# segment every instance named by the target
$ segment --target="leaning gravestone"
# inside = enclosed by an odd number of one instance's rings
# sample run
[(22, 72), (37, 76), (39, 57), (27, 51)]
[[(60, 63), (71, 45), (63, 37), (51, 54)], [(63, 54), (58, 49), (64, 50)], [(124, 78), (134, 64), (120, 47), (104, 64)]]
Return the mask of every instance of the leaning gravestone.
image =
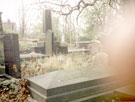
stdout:
[(6, 74), (10, 75), (14, 77), (19, 77), (21, 76), (20, 67), (21, 69), (20, 63), (20, 59), (19, 46), (18, 35), (16, 34), (5, 34), (3, 41), (4, 39), (4, 50), (5, 62), (5, 66), (6, 70), (5, 68)]

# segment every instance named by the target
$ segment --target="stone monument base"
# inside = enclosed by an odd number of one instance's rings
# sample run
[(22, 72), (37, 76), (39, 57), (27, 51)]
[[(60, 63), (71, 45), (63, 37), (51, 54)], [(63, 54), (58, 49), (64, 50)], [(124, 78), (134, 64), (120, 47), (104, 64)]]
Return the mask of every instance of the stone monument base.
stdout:
[(40, 102), (81, 102), (88, 100), (90, 100), (93, 98), (103, 95), (111, 93), (114, 89), (127, 85), (124, 80), (116, 80), (112, 74), (104, 71), (101, 69), (87, 68), (83, 68), (81, 69), (74, 69), (57, 71), (45, 74), (27, 79), (28, 81), (28, 87), (31, 93), (32, 97), (39, 101)]

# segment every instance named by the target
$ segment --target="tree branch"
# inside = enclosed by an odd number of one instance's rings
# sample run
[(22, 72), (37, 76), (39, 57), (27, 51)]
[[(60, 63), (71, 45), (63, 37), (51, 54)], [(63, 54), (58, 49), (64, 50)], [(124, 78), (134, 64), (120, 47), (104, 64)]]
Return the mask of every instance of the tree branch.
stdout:
[[(57, 11), (58, 10), (51, 9), (51, 11), (58, 13), (62, 15), (67, 16), (71, 14), (75, 11), (79, 11), (78, 17), (76, 18), (78, 18), (81, 13), (86, 7), (90, 6), (94, 6), (94, 4), (97, 3), (95, 2), (99, 0), (95, 0), (91, 3), (87, 3), (83, 0), (81, 0), (77, 3), (78, 4), (72, 7), (70, 4), (65, 3), (67, 4), (53, 3), (55, 2), (43, 1), (42, 2), (39, 0), (38, 4), (43, 4), (41, 5), (45, 4), (49, 4), (61, 7), (62, 9)], [(63, 9), (67, 9), (68, 8), (68, 10), (66, 13), (65, 11), (63, 12), (62, 8)]]

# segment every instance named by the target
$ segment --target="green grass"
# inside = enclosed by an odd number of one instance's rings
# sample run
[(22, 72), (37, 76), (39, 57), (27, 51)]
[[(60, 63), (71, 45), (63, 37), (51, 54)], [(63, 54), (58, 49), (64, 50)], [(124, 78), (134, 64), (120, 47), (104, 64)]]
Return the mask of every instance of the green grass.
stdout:
[(119, 98), (113, 94), (109, 94), (107, 95), (102, 96), (92, 99), (94, 100), (88, 101), (86, 102), (120, 102)]

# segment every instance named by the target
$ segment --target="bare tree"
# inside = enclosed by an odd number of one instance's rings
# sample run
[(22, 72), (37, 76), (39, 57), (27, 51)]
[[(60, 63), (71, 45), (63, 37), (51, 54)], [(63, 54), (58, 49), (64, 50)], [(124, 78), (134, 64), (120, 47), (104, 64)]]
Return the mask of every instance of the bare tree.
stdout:
[[(67, 2), (69, 0), (65, 0), (67, 1), (63, 3), (64, 2), (58, 2), (56, 3), (52, 1), (52, 2), (44, 0), (45, 1), (42, 1), (38, 0), (37, 4), (41, 5), (39, 6), (44, 5), (44, 7), (47, 7), (47, 4), (53, 5), (60, 8), (61, 9), (57, 10), (52, 8), (50, 8), (52, 11), (57, 13), (61, 15), (67, 16), (72, 14), (73, 12), (78, 11), (77, 20), (79, 16), (81, 14), (85, 8), (94, 6), (96, 3), (100, 1), (101, 0), (93, 0), (92, 2), (85, 0), (78, 0), (77, 4), (75, 6), (71, 6), (71, 4)], [(117, 6), (115, 6), (116, 4), (120, 5), (120, 2), (124, 0), (103, 0), (102, 6), (103, 5), (107, 4), (108, 5), (114, 9), (117, 9)], [(44, 9), (46, 8), (42, 8), (40, 9)]]
[[(77, 16), (75, 17), (76, 19), (76, 23), (78, 23), (78, 19), (79, 17), (86, 8), (95, 8), (95, 6), (99, 6), (99, 3), (101, 3), (100, 7), (97, 10), (101, 10), (100, 9), (101, 6), (102, 9), (102, 6), (108, 6), (112, 9), (117, 10), (118, 8), (118, 6), (120, 6), (122, 0), (76, 0), (76, 3), (75, 1), (74, 5), (70, 2), (68, 1), (70, 0), (51, 0), (53, 1), (47, 0), (49, 1), (45, 0), (38, 0), (38, 2), (36, 3), (39, 7), (39, 8), (43, 10), (48, 9), (49, 9), (54, 12), (59, 14), (60, 15), (64, 16), (66, 23), (64, 25), (65, 28), (62, 29), (66, 29), (66, 33), (69, 32), (68, 34), (70, 38), (70, 42), (72, 42), (71, 39), (72, 41), (71, 37), (72, 39), (73, 35), (74, 34), (76, 29), (73, 31), (70, 30), (74, 27), (72, 26), (72, 27), (68, 25), (72, 25), (73, 24), (70, 24), (74, 22), (71, 22), (70, 18), (74, 16)], [(102, 21), (106, 21), (104, 19), (106, 18), (101, 18), (103, 17), (99, 15), (95, 15), (97, 16), (97, 21), (98, 19), (100, 23), (100, 20), (102, 24)], [(71, 1), (74, 2), (74, 1), (75, 0)], [(49, 8), (48, 6), (49, 4)], [(72, 34), (72, 38), (71, 36)], [(67, 29), (68, 28), (70, 29)]]
[(22, 37), (23, 35), (23, 38), (26, 32), (26, 27), (27, 29), (26, 24), (27, 26), (26, 21), (26, 9), (24, 4), (24, 0), (21, 0), (20, 3), (19, 14), (19, 18), (18, 16), (19, 20), (19, 25), (20, 29), (19, 30)]

